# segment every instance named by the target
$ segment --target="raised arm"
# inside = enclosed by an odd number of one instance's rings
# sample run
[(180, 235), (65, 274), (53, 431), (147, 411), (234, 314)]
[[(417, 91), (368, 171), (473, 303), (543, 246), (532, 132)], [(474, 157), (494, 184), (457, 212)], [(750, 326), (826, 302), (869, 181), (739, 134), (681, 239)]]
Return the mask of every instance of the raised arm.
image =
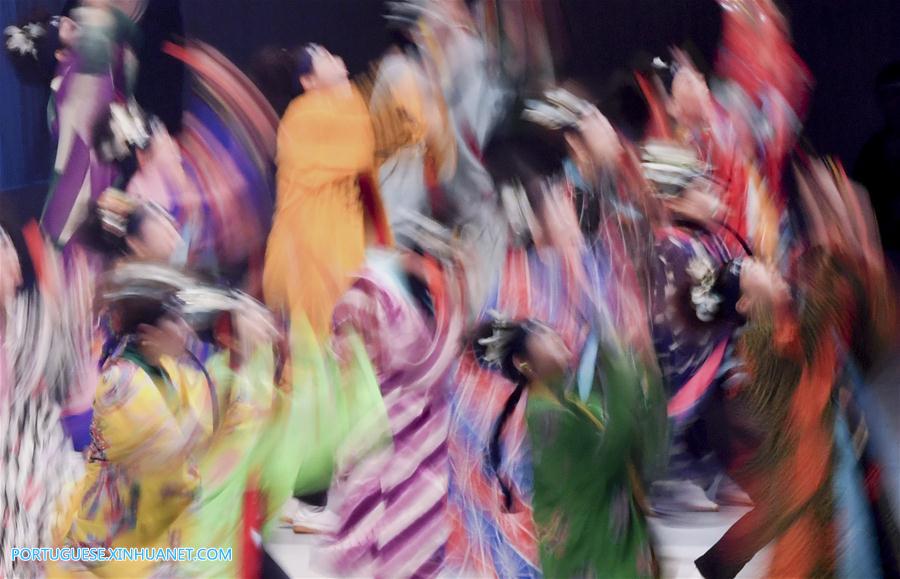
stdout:
[(455, 164), (455, 143), (448, 110), (438, 83), (425, 63), (427, 55), (419, 61), (397, 51), (389, 54), (380, 62), (359, 83), (359, 87), (367, 100), (374, 130), (376, 163), (380, 164), (405, 147), (424, 144), (439, 173), (445, 177), (452, 174)]
[(806, 113), (813, 80), (808, 69), (792, 45), (787, 21), (771, 0), (719, 0), (723, 13), (723, 39), (716, 67), (717, 74), (740, 88), (750, 102), (751, 110), (742, 111), (735, 105), (728, 111), (735, 121), (745, 124), (746, 136), (755, 134), (761, 142), (760, 152), (765, 159), (768, 171), (780, 171), (784, 160), (793, 146), (799, 129), (799, 123)]
[(148, 374), (131, 362), (117, 362), (112, 364), (103, 372), (95, 399), (90, 452), (93, 459), (109, 461), (131, 472), (161, 472), (181, 463), (196, 447), (204, 433), (201, 418), (187, 408), (182, 415), (176, 417), (160, 394), (160, 389), (150, 378)]

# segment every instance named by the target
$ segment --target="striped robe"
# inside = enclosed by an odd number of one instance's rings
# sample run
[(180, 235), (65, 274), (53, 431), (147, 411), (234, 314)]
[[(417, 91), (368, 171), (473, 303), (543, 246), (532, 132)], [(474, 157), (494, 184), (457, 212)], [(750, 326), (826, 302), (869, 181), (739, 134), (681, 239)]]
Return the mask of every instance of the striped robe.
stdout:
[(449, 474), (447, 437), (449, 425), (448, 386), (457, 357), (456, 347), (463, 322), (438, 267), (425, 261), (428, 288), (434, 303), (434, 317), (429, 316), (407, 289), (397, 255), (377, 253), (370, 257), (368, 265), (335, 309), (336, 349), (340, 355), (348, 329), (361, 337), (373, 363), (384, 400), (392, 443), (367, 451), (344, 452), (338, 464), (332, 495), (341, 524), (329, 539), (338, 570), (344, 575), (386, 577), (436, 577), (443, 569), (450, 526), (447, 509)]
[[(502, 437), (503, 453), (499, 472), (513, 492), (513, 505), (509, 512), (502, 509), (503, 500), (497, 476), (485, 458), (496, 419), (514, 386), (497, 373), (481, 367), (467, 351), (454, 378), (455, 382), (451, 395), (450, 457), (451, 465), (450, 497), (451, 535), (448, 557), (448, 569), (453, 576), (540, 577), (539, 556), (531, 506), (532, 486), (532, 468), (524, 412), (526, 404), (522, 400), (509, 420)], [(567, 257), (554, 250), (510, 249), (497, 288), (484, 311), (496, 310), (510, 318), (532, 317), (547, 322), (559, 333), (572, 351), (580, 351), (586, 337), (585, 297), (579, 278), (586, 273), (591, 287), (600, 288), (600, 273), (590, 252)]]
[(118, 171), (113, 165), (102, 162), (92, 143), (95, 125), (110, 104), (129, 94), (136, 65), (128, 43), (121, 40), (133, 34), (133, 24), (125, 15), (118, 12), (107, 14), (95, 9), (80, 9), (76, 16), (83, 29), (81, 37), (58, 67), (58, 75), (52, 84), (53, 96), (48, 110), (51, 131), (57, 143), (51, 186), (41, 218), (41, 226), (54, 242), (62, 246), (67, 244), (85, 217), (90, 200), (95, 199), (118, 179)]

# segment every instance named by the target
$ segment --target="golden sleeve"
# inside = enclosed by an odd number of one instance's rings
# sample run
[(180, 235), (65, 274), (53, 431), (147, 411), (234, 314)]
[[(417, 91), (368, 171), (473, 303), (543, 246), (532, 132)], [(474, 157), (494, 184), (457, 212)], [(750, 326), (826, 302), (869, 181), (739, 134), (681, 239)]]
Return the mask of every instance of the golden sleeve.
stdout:
[[(428, 155), (439, 168), (448, 167), (455, 145), (449, 126), (449, 116), (442, 98), (429, 98), (423, 86), (422, 73), (402, 57), (388, 57), (358, 81), (359, 90), (368, 104), (375, 140), (375, 161), (378, 166), (403, 148), (421, 143), (426, 145)], [(440, 90), (430, 91), (438, 95)]]

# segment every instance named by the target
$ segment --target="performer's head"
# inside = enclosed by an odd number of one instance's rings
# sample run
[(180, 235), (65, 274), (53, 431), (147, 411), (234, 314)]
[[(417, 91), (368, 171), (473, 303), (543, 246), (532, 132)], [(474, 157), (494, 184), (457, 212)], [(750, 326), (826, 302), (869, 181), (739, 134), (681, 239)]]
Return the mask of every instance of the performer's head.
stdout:
[(158, 264), (138, 262), (126, 262), (119, 264), (105, 274), (98, 285), (99, 308), (109, 314), (110, 329), (119, 342), (126, 340), (152, 365), (158, 365), (162, 356), (178, 356), (183, 353), (190, 330), (184, 319), (181, 303), (177, 298), (179, 292), (196, 284), (196, 280), (177, 269)]
[(129, 256), (146, 261), (165, 263), (169, 263), (182, 247), (183, 243), (172, 216), (163, 208), (154, 203), (144, 203), (120, 191), (108, 189), (90, 209), (88, 217), (80, 231), (80, 236), (87, 245), (104, 254), (116, 256)]
[(4, 38), (9, 59), (21, 81), (31, 84), (49, 85), (55, 73), (57, 62), (61, 57), (67, 41), (71, 42), (77, 32), (77, 24), (68, 17), (53, 16), (45, 11), (40, 11), (34, 13), (17, 25), (6, 27)]
[(648, 143), (641, 149), (643, 174), (657, 197), (674, 219), (685, 220), (703, 223), (713, 220), (719, 212), (722, 187), (709, 172), (709, 168), (698, 157), (693, 149), (674, 143), (658, 141)]
[(515, 121), (508, 125), (491, 139), (484, 150), (484, 164), (493, 180), (500, 201), (513, 235), (515, 242), (523, 246), (528, 246), (543, 239), (546, 229), (545, 212), (547, 196), (557, 192), (554, 187), (561, 182), (564, 174), (564, 162), (567, 152), (565, 139), (560, 131), (548, 131), (537, 125)]
[[(501, 465), (501, 436), (505, 425), (518, 405), (524, 390), (532, 385), (541, 384), (554, 388), (563, 383), (562, 379), (573, 365), (573, 356), (559, 335), (548, 326), (540, 322), (532, 320), (509, 321), (496, 319), (484, 323), (475, 330), (471, 344), (475, 358), (481, 365), (496, 371), (508, 380), (514, 383), (516, 387), (505, 403), (494, 425), (488, 455), (491, 466), (496, 473)], [(512, 490), (498, 474), (498, 482), (504, 497), (504, 506), (507, 511), (511, 510), (514, 503)]]
[(676, 51), (676, 69), (672, 82), (669, 112), (680, 124), (689, 127), (700, 126), (708, 124), (711, 116), (713, 102), (707, 81), (685, 53), (680, 51)]
[(264, 306), (244, 293), (198, 280), (198, 283), (178, 292), (175, 297), (174, 304), (184, 320), (201, 340), (227, 350), (240, 358), (232, 358), (232, 362), (246, 361), (258, 348), (269, 346), (278, 334), (273, 317)]
[(787, 303), (790, 298), (789, 287), (777, 269), (752, 257), (746, 257), (729, 261), (716, 272), (710, 272), (691, 287), (689, 299), (693, 312), (701, 323), (731, 322), (739, 324), (759, 318), (768, 316), (777, 308)]
[(304, 91), (311, 91), (332, 88), (347, 84), (349, 80), (348, 72), (344, 61), (339, 57), (334, 55), (320, 45), (311, 44), (297, 51), (297, 74)]
[(548, 326), (540, 322), (531, 320), (511, 321), (495, 320), (483, 324), (475, 332), (472, 345), (476, 359), (483, 365), (496, 370), (513, 383), (526, 384), (537, 382), (549, 383), (558, 381), (571, 367), (573, 358), (571, 353), (559, 335)]

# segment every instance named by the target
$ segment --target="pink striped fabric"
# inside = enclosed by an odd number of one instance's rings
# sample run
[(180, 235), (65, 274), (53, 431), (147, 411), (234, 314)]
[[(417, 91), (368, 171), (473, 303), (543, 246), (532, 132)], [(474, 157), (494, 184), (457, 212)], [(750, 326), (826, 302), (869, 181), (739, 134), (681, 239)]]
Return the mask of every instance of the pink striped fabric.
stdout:
[[(387, 260), (370, 264), (335, 310), (334, 318), (339, 337), (350, 327), (363, 338), (376, 372), (387, 412), (392, 442), (373, 453), (339, 464), (332, 497), (341, 523), (330, 539), (336, 567), (342, 574), (381, 577), (435, 577), (443, 568), (449, 529), (447, 506), (449, 472), (447, 439), (449, 423), (446, 389), (458, 355), (457, 344), (462, 326), (457, 292), (449, 292), (440, 273), (432, 268), (428, 285), (435, 303), (435, 319), (429, 319), (403, 286), (400, 262)], [(341, 353), (340, 338), (335, 348)]]

